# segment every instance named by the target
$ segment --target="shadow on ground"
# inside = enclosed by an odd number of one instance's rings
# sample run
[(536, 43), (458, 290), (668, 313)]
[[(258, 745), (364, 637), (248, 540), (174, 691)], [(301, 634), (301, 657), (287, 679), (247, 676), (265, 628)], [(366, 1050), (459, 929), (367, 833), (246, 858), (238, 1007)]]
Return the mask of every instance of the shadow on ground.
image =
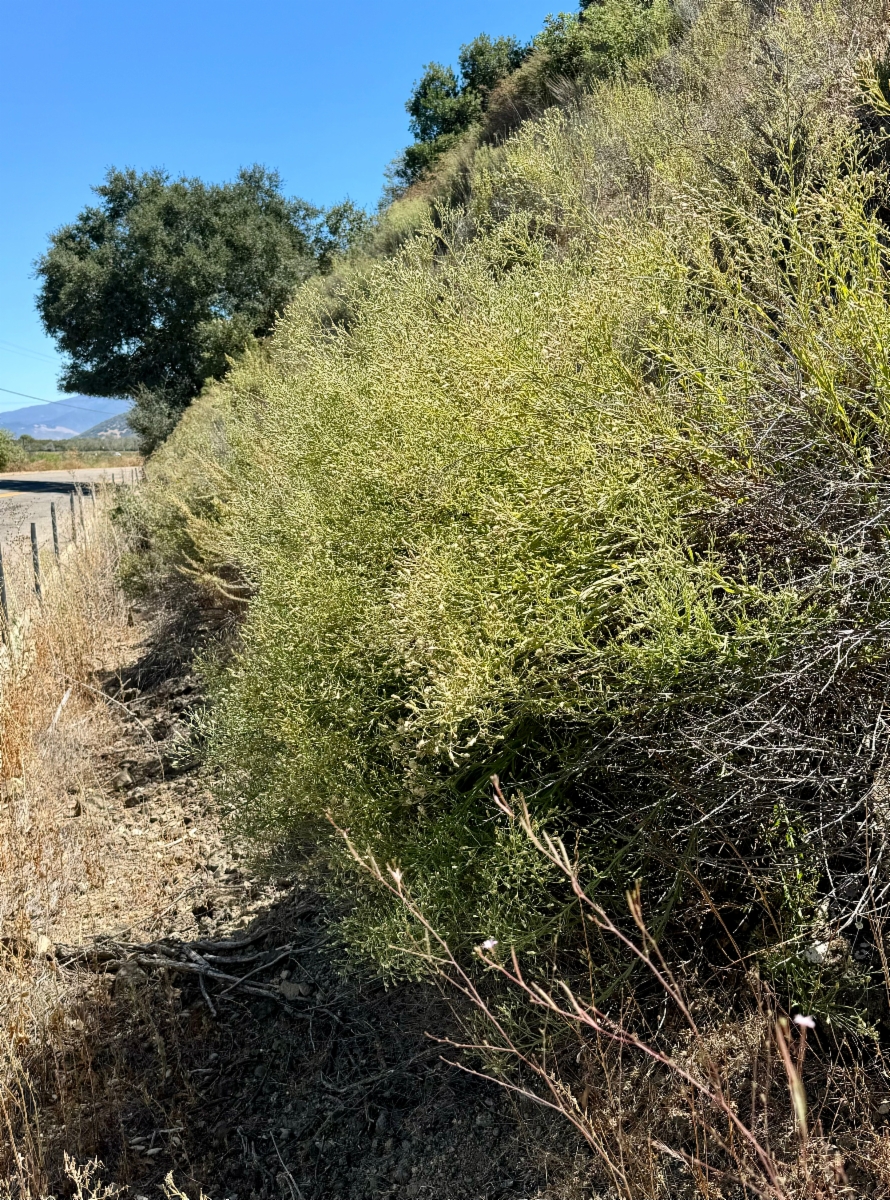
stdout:
[[(563, 1120), (443, 1061), (444, 1047), (426, 1034), (458, 1033), (448, 999), (426, 984), (391, 987), (349, 966), (331, 931), (332, 909), (305, 869), (275, 876), (219, 851), (206, 862), (205, 881), (189, 898), (195, 936), (162, 928), (149, 942), (120, 934), (79, 947), (53, 947), (48, 953), (65, 999), (49, 1017), (50, 1041), (28, 1051), (19, 1107), (19, 1143), (39, 1168), (41, 1190), (59, 1196), (67, 1193), (63, 1156), (102, 1160), (104, 1180), (127, 1187), (132, 1197), (157, 1196), (167, 1172), (195, 1200), (201, 1190), (214, 1200), (368, 1200), (379, 1197), (426, 1197), (438, 1200), (579, 1196), (587, 1157)], [(193, 685), (178, 684), (194, 646), (217, 636), (220, 623), (194, 613), (176, 625), (163, 627), (137, 663), (103, 685), (145, 723), (167, 723), (169, 705), (194, 703)], [(189, 803), (188, 777), (202, 768), (187, 756), (178, 760), (182, 804)], [(135, 798), (146, 812), (154, 805), (152, 788), (134, 783)], [(192, 821), (204, 819), (197, 801)]]

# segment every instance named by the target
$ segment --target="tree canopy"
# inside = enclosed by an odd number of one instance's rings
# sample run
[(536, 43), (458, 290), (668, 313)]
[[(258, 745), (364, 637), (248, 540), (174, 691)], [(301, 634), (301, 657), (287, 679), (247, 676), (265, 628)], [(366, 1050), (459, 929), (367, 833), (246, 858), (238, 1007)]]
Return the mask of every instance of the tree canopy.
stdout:
[(521, 65), (529, 51), (513, 37), (492, 38), (483, 34), (459, 49), (460, 78), (452, 67), (433, 62), (429, 63), (406, 104), (411, 131), (417, 141), (405, 151), (401, 173), (403, 180), (409, 183), (420, 177), (429, 165), (447, 149), (480, 118), (492, 89)]
[(679, 20), (668, 0), (581, 0), (578, 12), (546, 17), (543, 30), (526, 46), (511, 37), (492, 39), (484, 33), (459, 49), (459, 75), (451, 66), (429, 63), (406, 104), (415, 142), (404, 151), (393, 173), (404, 189), (424, 177), (434, 163), (484, 117), (493, 90), (530, 59), (541, 105), (552, 103), (553, 85), (566, 80), (589, 82), (619, 75), (629, 63), (665, 46), (679, 29)]
[(348, 247), (364, 229), (365, 215), (348, 201), (327, 211), (283, 195), (279, 176), (261, 166), (241, 170), (234, 182), (214, 186), (194, 178), (171, 179), (164, 171), (110, 170), (102, 184), (94, 189), (99, 200), (51, 236), (49, 249), (35, 264), (40, 285), (36, 304), (45, 328), (68, 359), (59, 382), (63, 390), (136, 399), (133, 423), (148, 449), (160, 442), (206, 381), (225, 374), (229, 357), (268, 332), (296, 286), (316, 272), (329, 270), (335, 255)]

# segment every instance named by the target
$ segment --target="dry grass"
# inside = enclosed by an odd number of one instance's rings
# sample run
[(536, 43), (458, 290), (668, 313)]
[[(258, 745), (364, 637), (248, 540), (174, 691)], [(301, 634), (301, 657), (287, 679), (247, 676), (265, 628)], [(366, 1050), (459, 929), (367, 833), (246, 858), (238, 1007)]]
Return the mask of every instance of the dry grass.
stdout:
[(7, 470), (17, 473), (56, 470), (71, 470), (89, 468), (99, 468), (118, 469), (142, 465), (143, 455), (133, 452), (97, 451), (92, 452), (60, 451), (61, 452), (29, 453), (15, 458)]
[[(497, 1079), (504, 1088), (560, 1113), (588, 1145), (597, 1164), (590, 1175), (605, 1195), (623, 1200), (736, 1200), (839, 1200), (890, 1196), (890, 1073), (878, 1037), (867, 1047), (805, 1014), (790, 1015), (778, 994), (750, 966), (722, 987), (667, 962), (645, 921), (638, 886), (627, 895), (633, 934), (614, 920), (584, 889), (577, 860), (560, 840), (539, 829), (522, 798), (508, 802), (494, 776), (495, 805), (568, 882), (588, 927), (587, 944), (606, 943), (636, 966), (625, 985), (601, 993), (566, 961), (552, 961), (549, 972), (490, 938), (475, 949), (485, 970), (482, 977), (464, 967), (412, 897), (399, 868), (384, 868), (343, 834), (354, 861), (402, 904), (418, 933), (413, 952), (439, 979), (462, 995), (466, 1040), (440, 1039), (455, 1052), (457, 1067)], [(504, 991), (504, 985), (540, 1023), (532, 1045)]]
[(69, 549), (60, 570), (43, 554), (44, 600), (40, 607), (32, 597), (30, 554), (15, 546), (8, 562), (14, 626), (0, 676), (0, 763), (4, 801), (0, 817), (0, 867), (4, 880), (0, 914), (5, 939), (34, 940), (40, 936), (79, 935), (85, 916), (71, 907), (71, 899), (101, 885), (104, 873), (94, 835), (95, 768), (92, 753), (112, 737), (113, 724), (108, 704), (97, 688), (96, 676), (132, 639), (128, 606), (115, 583), (118, 543), (102, 515), (91, 521), (87, 510), (88, 537)]
[[(31, 559), (24, 546), (13, 547), (6, 560), (17, 617), (0, 666), (0, 1014), (0, 1173), (11, 1196), (43, 1196), (47, 1178), (46, 1148), (60, 1128), (73, 1155), (71, 1181), (86, 1196), (93, 1186), (73, 1164), (89, 1162), (101, 1147), (101, 1110), (84, 1103), (84, 1083), (91, 1075), (97, 1032), (108, 1018), (112, 999), (107, 982), (87, 972), (61, 970), (50, 950), (59, 943), (84, 944), (100, 933), (145, 937), (194, 870), (189, 830), (182, 820), (166, 822), (157, 837), (140, 837), (139, 814), (123, 813), (109, 756), (129, 725), (130, 738), (140, 725), (126, 713), (126, 692), (115, 698), (114, 673), (133, 653), (140, 634), (117, 581), (121, 545), (106, 514), (104, 495), (94, 516), (88, 508), (86, 535), (65, 553), (60, 569), (44, 554), (44, 603), (23, 608), (31, 586)], [(141, 728), (145, 743), (151, 745), (150, 730)]]

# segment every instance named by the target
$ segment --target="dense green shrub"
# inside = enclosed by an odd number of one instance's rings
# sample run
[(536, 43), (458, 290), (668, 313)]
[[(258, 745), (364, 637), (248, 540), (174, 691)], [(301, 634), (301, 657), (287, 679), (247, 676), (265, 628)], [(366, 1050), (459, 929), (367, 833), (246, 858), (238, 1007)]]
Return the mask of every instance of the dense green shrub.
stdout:
[[(768, 21), (743, 6), (710, 5), (651, 76), (597, 83), (586, 102), (529, 123), (504, 145), (476, 152), (470, 207), (415, 224), (394, 257), (300, 290), (266, 350), (249, 353), (224, 384), (227, 502), (209, 545), (238, 564), (253, 592), (236, 661), (217, 678), (216, 752), (230, 779), (239, 821), (264, 834), (324, 828), (326, 812), (383, 859), (398, 859), (423, 907), (457, 945), (489, 936), (538, 950), (569, 916), (564, 894), (486, 797), (492, 772), (525, 795), (535, 816), (570, 834), (597, 893), (612, 902), (637, 877), (658, 929), (672, 916), (675, 937), (701, 926), (704, 891), (752, 950), (805, 937), (825, 903), (850, 907), (864, 865), (864, 806), (884, 749), (881, 712), (888, 699), (888, 326), (884, 175), (869, 168), (855, 70), (838, 69), (848, 46), (874, 44), (879, 32), (857, 8), (792, 8)], [(359, 904), (348, 926), (353, 944), (391, 966), (404, 931), (402, 911), (374, 894)]]
[(227, 498), (233, 483), (228, 467), (229, 452), (226, 425), (227, 398), (216, 385), (209, 385), (196, 403), (185, 410), (170, 437), (149, 460), (151, 487), (122, 490), (116, 516), (129, 544), (122, 562), (122, 579), (130, 592), (140, 596), (156, 596), (170, 592), (171, 572), (177, 584), (187, 579), (187, 589), (207, 602), (236, 601), (243, 597), (240, 575), (226, 548), (223, 532)]
[(14, 436), (6, 429), (0, 427), (0, 471), (5, 470), (9, 467), (15, 456), (16, 449)]
[(535, 40), (536, 48), (546, 56), (548, 73), (588, 81), (616, 76), (632, 61), (667, 47), (671, 36), (678, 31), (679, 22), (674, 8), (664, 0), (645, 3), (640, 0), (605, 0), (585, 6), (579, 14), (561, 14), (547, 18), (544, 29)]

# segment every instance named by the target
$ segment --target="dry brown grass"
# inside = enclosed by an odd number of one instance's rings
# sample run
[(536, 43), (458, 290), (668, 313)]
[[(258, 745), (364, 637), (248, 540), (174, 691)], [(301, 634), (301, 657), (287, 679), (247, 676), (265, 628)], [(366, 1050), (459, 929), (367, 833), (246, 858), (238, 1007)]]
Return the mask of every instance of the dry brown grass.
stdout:
[(142, 465), (143, 456), (135, 452), (95, 451), (80, 452), (76, 451), (60, 452), (35, 452), (21, 455), (14, 460), (7, 469), (11, 473), (57, 470), (70, 470), (88, 468), (99, 468), (118, 469)]
[(109, 1015), (112, 998), (106, 981), (88, 973), (61, 969), (50, 950), (58, 944), (85, 944), (100, 933), (146, 937), (194, 868), (189, 839), (195, 834), (182, 820), (167, 821), (154, 837), (139, 837), (139, 811), (124, 813), (114, 786), (113, 750), (125, 734), (140, 734), (151, 745), (150, 731), (128, 716), (124, 700), (114, 698), (113, 674), (132, 655), (141, 633), (116, 580), (121, 547), (101, 496), (96, 515), (89, 510), (85, 536), (65, 553), (60, 568), (44, 553), (44, 603), (34, 600), (29, 548), (17, 546), (6, 556), (10, 586), (16, 602), (0, 665), (0, 1068), (0, 1175), (10, 1196), (44, 1196), (47, 1178), (46, 1146), (62, 1126), (73, 1155), (71, 1184), (87, 1195), (93, 1186), (77, 1164), (89, 1163), (101, 1146), (100, 1125), (106, 1114), (84, 1103), (84, 1083), (91, 1075), (97, 1032)]
[(4, 1167), (23, 1195), (39, 1184), (39, 1128), (20, 1119), (28, 1109), (29, 1082), (21, 1056), (55, 1029), (77, 1033), (78, 1017), (66, 1002), (46, 954), (50, 941), (62, 932), (77, 937), (84, 915), (75, 900), (105, 882), (89, 799), (92, 750), (109, 736), (109, 714), (92, 689), (94, 673), (127, 628), (127, 609), (113, 582), (118, 548), (105, 525), (92, 521), (88, 537), (69, 551), (62, 570), (46, 575), (43, 609), (33, 600), (24, 608), (31, 586), (30, 563), (23, 547), (14, 547), (6, 562), (15, 624), (8, 632), (0, 676), (0, 772), (3, 800), (0, 809), (0, 929), (3, 935), (0, 968), (0, 1009), (3, 1015), (0, 1048), (0, 1110), (5, 1128)]
[[(343, 834), (355, 862), (405, 907), (419, 934), (413, 953), (461, 997), (467, 1040), (440, 1039), (456, 1053), (455, 1065), (474, 1074), (488, 1074), (507, 1089), (561, 1114), (589, 1146), (597, 1165), (590, 1174), (604, 1195), (629, 1200), (749, 1200), (855, 1200), (890, 1196), (890, 1072), (879, 1040), (852, 1039), (805, 1014), (793, 1015), (755, 969), (736, 971), (725, 986), (671, 968), (646, 925), (638, 888), (626, 894), (632, 922), (617, 923), (584, 889), (577, 862), (560, 840), (537, 828), (522, 798), (508, 802), (494, 776), (495, 805), (570, 884), (591, 939), (612, 947), (636, 968), (627, 985), (598, 996), (596, 987), (554, 965), (550, 973), (490, 938), (475, 949), (484, 969), (481, 975), (462, 964), (410, 894), (397, 867), (384, 868)], [(539, 1035), (529, 1042), (528, 1031), (534, 1022)], [(524, 1008), (527, 1022), (515, 1019)]]
[(0, 866), (4, 882), (0, 900), (0, 913), (5, 943), (34, 941), (40, 936), (77, 935), (83, 923), (83, 910), (72, 908), (72, 899), (101, 884), (104, 876), (94, 832), (95, 807), (90, 803), (96, 770), (91, 752), (108, 741), (113, 729), (108, 703), (97, 694), (96, 676), (132, 639), (128, 607), (114, 580), (119, 548), (107, 522), (101, 517), (88, 524), (88, 537), (69, 550), (59, 570), (43, 555), (44, 595), (42, 607), (32, 598), (30, 556), (22, 550), (9, 564), (14, 626), (0, 671), (0, 772), (4, 800), (0, 816)]

